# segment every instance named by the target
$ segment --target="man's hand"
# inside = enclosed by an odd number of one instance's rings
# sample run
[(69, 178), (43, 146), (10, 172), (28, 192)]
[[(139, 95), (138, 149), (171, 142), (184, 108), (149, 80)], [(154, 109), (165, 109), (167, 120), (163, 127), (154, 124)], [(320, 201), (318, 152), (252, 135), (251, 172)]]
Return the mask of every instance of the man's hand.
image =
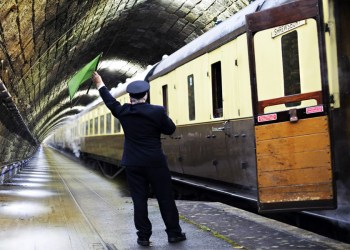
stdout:
[(95, 71), (92, 76), (92, 80), (94, 84), (95, 84), (97, 89), (98, 89), (103, 86), (104, 86), (103, 80), (102, 79), (100, 75)]

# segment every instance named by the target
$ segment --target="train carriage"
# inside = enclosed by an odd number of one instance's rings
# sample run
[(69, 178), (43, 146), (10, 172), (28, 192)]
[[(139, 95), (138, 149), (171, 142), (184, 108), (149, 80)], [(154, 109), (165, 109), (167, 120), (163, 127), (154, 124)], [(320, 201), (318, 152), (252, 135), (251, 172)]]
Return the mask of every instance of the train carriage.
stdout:
[[(151, 99), (158, 104), (168, 106), (170, 116), (177, 118), (178, 129), (171, 142), (164, 142), (174, 172), (204, 177), (257, 189), (260, 211), (268, 210), (334, 208), (336, 203), (335, 186), (332, 170), (335, 162), (332, 132), (332, 110), (340, 108), (339, 95), (339, 81), (333, 76), (337, 71), (336, 64), (332, 64), (336, 59), (337, 49), (334, 36), (335, 28), (331, 31), (329, 25), (334, 24), (334, 16), (329, 14), (334, 7), (332, 2), (320, 1), (280, 1), (281, 6), (274, 6), (276, 1), (257, 1), (222, 26), (205, 34), (199, 39), (179, 50), (160, 64), (151, 78)], [(177, 150), (167, 144), (177, 144)], [(252, 9), (259, 10), (248, 14)], [(328, 75), (328, 67), (332, 73)]]
[[(208, 181), (222, 182), (241, 189), (250, 190), (257, 200), (259, 211), (276, 211), (332, 209), (333, 217), (348, 213), (350, 207), (345, 197), (350, 192), (349, 139), (350, 36), (347, 30), (350, 19), (350, 1), (316, 0), (264, 0), (256, 0), (247, 7), (163, 60), (142, 77), (151, 82), (150, 103), (163, 105), (178, 127), (174, 135), (161, 137), (163, 147), (168, 159), (170, 169), (176, 176), (204, 178)], [(102, 126), (100, 115), (98, 107), (92, 108), (79, 118), (79, 125), (87, 128), (80, 134), (82, 154), (101, 160), (112, 159), (117, 164), (122, 151), (123, 131), (107, 133), (105, 123), (101, 134), (101, 127), (94, 132), (94, 127)], [(122, 91), (116, 97), (125, 102), (128, 96)], [(109, 146), (108, 156), (100, 147), (106, 142)], [(104, 110), (103, 119), (107, 122), (108, 111)]]

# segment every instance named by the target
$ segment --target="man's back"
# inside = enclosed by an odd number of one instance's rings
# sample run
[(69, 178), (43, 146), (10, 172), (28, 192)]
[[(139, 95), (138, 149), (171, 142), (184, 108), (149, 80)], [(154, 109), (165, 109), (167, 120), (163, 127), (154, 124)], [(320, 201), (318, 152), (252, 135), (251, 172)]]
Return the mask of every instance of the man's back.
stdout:
[(111, 96), (107, 88), (104, 87), (100, 89), (100, 93), (107, 106), (111, 111), (121, 122), (125, 136), (124, 151), (122, 160), (122, 164), (126, 166), (137, 166), (160, 167), (166, 167), (166, 160), (161, 147), (160, 134), (171, 134), (175, 131), (176, 127), (172, 120), (167, 115), (164, 108), (162, 106), (152, 105), (147, 103), (127, 104), (122, 105)]

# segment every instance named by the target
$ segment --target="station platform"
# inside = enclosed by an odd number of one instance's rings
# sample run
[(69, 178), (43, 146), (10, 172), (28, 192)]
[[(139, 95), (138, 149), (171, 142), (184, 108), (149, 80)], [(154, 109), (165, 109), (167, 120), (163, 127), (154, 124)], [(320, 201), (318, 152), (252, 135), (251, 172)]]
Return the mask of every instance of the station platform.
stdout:
[[(96, 172), (48, 147), (43, 147), (35, 155), (10, 181), (6, 182), (0, 186), (0, 249), (40, 250), (97, 249), (143, 249), (148, 248), (137, 245), (135, 230), (133, 222), (133, 205), (125, 184), (115, 180), (109, 180)], [(152, 249), (313, 249), (350, 249), (350, 245), (327, 238), (254, 214), (219, 203), (187, 201), (177, 201), (178, 208), (181, 216), (181, 225), (187, 236), (187, 240), (174, 244), (169, 244), (156, 200), (149, 199), (149, 216), (153, 225), (152, 244)]]

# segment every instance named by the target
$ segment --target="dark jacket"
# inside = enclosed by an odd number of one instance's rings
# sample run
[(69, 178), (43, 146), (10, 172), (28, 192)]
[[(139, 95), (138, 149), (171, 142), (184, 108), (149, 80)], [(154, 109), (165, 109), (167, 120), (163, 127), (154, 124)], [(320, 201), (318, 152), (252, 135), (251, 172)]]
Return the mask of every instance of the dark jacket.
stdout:
[(112, 114), (119, 120), (123, 128), (125, 136), (124, 146), (124, 150), (121, 164), (124, 166), (136, 166), (159, 167), (166, 167), (167, 165), (166, 159), (161, 146), (161, 134), (171, 135), (176, 130), (176, 126), (166, 113), (164, 107), (147, 103), (133, 104), (135, 105), (127, 104), (121, 105), (109, 92), (107, 87), (103, 86), (99, 91), (102, 98), (107, 107), (111, 110)]

